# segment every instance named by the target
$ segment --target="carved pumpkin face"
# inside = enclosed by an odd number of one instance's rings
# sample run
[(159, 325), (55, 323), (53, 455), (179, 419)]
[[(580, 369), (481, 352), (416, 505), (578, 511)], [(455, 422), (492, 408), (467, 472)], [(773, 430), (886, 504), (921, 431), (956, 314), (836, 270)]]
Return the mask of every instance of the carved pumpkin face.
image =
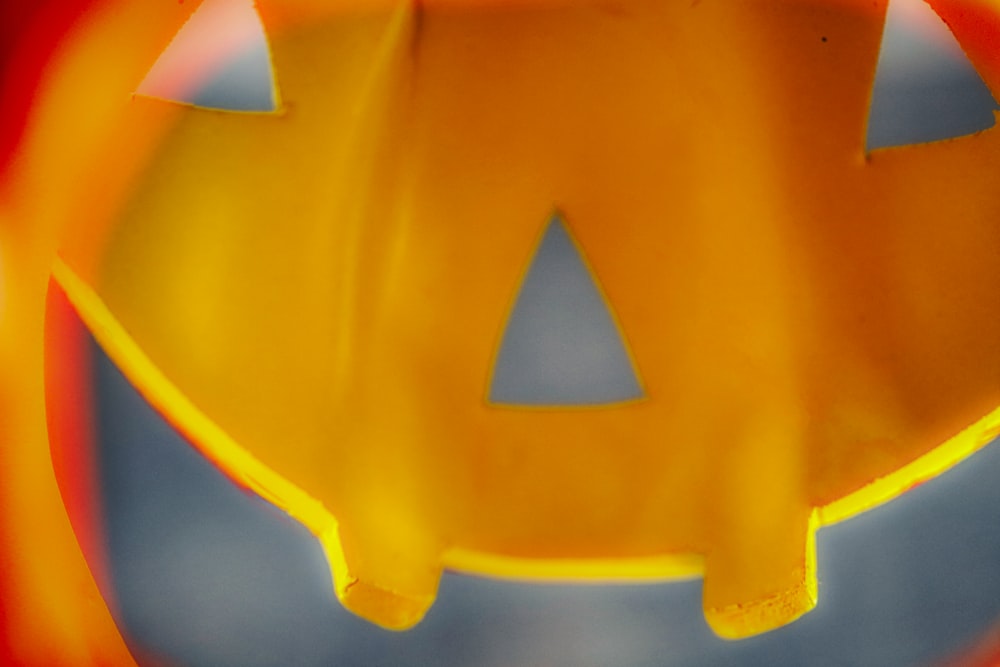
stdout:
[[(61, 236), (54, 287), (133, 384), (224, 473), (287, 511), (320, 538), (330, 562), (338, 597), (350, 610), (389, 628), (412, 626), (432, 602), (442, 568), (514, 577), (648, 578), (705, 572), (705, 614), (718, 634), (737, 638), (791, 621), (816, 603), (813, 531), (896, 494), (984, 444), (997, 429), (1000, 400), (1000, 279), (993, 267), (1000, 247), (1000, 200), (995, 193), (1000, 142), (993, 130), (944, 142), (865, 154), (865, 128), (885, 4), (865, 1), (479, 3), (454, 1), (343, 8), (308, 2), (258, 2), (272, 51), (279, 105), (273, 113), (224, 113), (138, 97), (121, 108), (113, 131), (90, 156), (93, 173), (116, 175)], [(525, 401), (500, 389), (499, 375), (533, 372), (501, 363), (515, 333), (514, 315), (531, 295), (534, 256), (558, 240), (572, 246), (606, 307), (635, 386), (623, 395)], [(936, 2), (989, 85), (1000, 86), (1000, 69), (973, 9)]]

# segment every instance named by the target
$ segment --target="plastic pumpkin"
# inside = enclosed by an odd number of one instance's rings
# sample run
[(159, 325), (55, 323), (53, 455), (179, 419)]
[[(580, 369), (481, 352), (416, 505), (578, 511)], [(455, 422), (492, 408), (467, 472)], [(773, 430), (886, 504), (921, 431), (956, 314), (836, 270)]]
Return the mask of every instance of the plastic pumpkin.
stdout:
[[(68, 514), (90, 568), (101, 579), (100, 530), (70, 370), (77, 319), (143, 394), (232, 480), (276, 504), (315, 533), (328, 555), (337, 595), (350, 610), (389, 628), (409, 628), (432, 603), (442, 568), (511, 577), (602, 579), (658, 578), (704, 572), (706, 618), (723, 637), (744, 637), (788, 622), (816, 604), (813, 531), (891, 497), (984, 445), (1000, 428), (999, 198), (1000, 144), (996, 132), (865, 154), (865, 125), (886, 3), (866, 0), (802, 0), (727, 2), (259, 1), (258, 7), (270, 40), (278, 101), (273, 113), (225, 113), (132, 96), (135, 85), (196, 4), (108, 1), (88, 3), (73, 31), (59, 35), (32, 90), (25, 123), (16, 125), (2, 190), (4, 307), (2, 591), (6, 650), (22, 664), (129, 663), (121, 644), (70, 532)], [(607, 305), (636, 380), (634, 396), (524, 405), (496, 391), (496, 371), (537, 249), (556, 236), (573, 242)], [(1000, 8), (991, 1), (931, 1), (989, 85), (1000, 88)], [(47, 386), (43, 387), (43, 322), (50, 277)], [(48, 391), (50, 456), (42, 407)]]

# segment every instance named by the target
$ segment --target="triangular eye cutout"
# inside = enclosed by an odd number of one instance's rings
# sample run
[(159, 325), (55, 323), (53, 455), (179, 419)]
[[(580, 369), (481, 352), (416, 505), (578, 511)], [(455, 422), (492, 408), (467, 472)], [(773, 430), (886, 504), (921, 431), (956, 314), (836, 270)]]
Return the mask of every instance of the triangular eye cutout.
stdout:
[(588, 406), (617, 403), (643, 398), (643, 393), (617, 325), (601, 292), (564, 223), (557, 215), (549, 224), (532, 260), (506, 327), (496, 359), (489, 395), (490, 403), (499, 404), (542, 406)]
[(866, 150), (941, 140), (966, 135), (992, 127), (997, 104), (987, 86), (966, 56), (949, 28), (924, 0), (890, 0), (885, 25), (868, 122)]
[(235, 111), (273, 111), (276, 107), (276, 94), (268, 47), (263, 27), (252, 0), (205, 0), (164, 51), (136, 90), (138, 94), (210, 108)]

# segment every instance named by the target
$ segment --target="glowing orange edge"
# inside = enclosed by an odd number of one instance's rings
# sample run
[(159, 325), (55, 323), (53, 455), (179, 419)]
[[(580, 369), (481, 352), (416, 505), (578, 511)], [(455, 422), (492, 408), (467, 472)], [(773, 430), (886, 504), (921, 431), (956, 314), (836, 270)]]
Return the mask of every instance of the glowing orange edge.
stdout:
[(1000, 406), (934, 449), (895, 471), (838, 500), (818, 509), (820, 525), (829, 525), (854, 516), (891, 500), (912, 488), (936, 476), (970, 456), (1000, 435)]
[(153, 363), (111, 314), (96, 293), (58, 258), (53, 262), (52, 275), (96, 341), (148, 402), (171, 422), (197, 449), (236, 483), (252, 491), (296, 519), (319, 538), (335, 574), (344, 566), (335, 519), (320, 503), (242, 448), (221, 428), (201, 412)]
[[(53, 265), (53, 276), (97, 342), (146, 399), (172, 423), (205, 456), (233, 480), (284, 511), (311, 531), (319, 540), (329, 562), (339, 596), (351, 582), (341, 546), (336, 518), (318, 501), (239, 446), (223, 429), (206, 416), (162, 373), (112, 315), (97, 294), (58, 258)], [(701, 554), (669, 554), (644, 557), (605, 559), (542, 559), (516, 558), (456, 548), (445, 552), (442, 565), (460, 571), (496, 577), (551, 581), (584, 580), (592, 582), (672, 579), (697, 576), (705, 570)], [(835, 523), (882, 504), (965, 459), (1000, 434), (1000, 406), (935, 449), (907, 465), (830, 504), (816, 509), (808, 528), (808, 554), (805, 570), (807, 586), (815, 588), (815, 532), (819, 526)]]

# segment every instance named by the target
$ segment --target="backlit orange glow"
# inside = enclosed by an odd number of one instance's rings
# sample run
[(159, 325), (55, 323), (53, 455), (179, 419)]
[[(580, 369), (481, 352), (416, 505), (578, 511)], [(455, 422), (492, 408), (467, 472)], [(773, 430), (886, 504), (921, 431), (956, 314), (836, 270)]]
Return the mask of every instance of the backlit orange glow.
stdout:
[[(337, 597), (349, 610), (388, 629), (407, 630), (432, 606), (443, 568), (497, 577), (591, 581), (705, 577), (704, 616), (719, 636), (741, 639), (791, 622), (816, 605), (815, 530), (891, 499), (973, 453), (1000, 432), (1000, 193), (1000, 134), (994, 129), (945, 141), (865, 153), (865, 128), (887, 0), (744, 0), (729, 2), (618, 0), (257, 0), (274, 67), (276, 111), (227, 113), (167, 101), (205, 83), (192, 72), (249, 43), (255, 26), (241, 28), (191, 62), (151, 68), (202, 2), (95, 0), (35, 12), (24, 33), (45, 38), (10, 50), (34, 59), (3, 62), (4, 99), (29, 99), (3, 136), (0, 187), (0, 662), (31, 666), (136, 665), (114, 623), (114, 601), (106, 570), (81, 364), (61, 336), (79, 319), (133, 385), (221, 471), (307, 527), (324, 547)], [(552, 220), (559, 220), (610, 313), (642, 392), (636, 400), (568, 406), (493, 402), (489, 393), (499, 349), (533, 256)], [(931, 0), (991, 90), (1000, 91), (1000, 3), (990, 0)], [(220, 32), (237, 0), (204, 9)]]

